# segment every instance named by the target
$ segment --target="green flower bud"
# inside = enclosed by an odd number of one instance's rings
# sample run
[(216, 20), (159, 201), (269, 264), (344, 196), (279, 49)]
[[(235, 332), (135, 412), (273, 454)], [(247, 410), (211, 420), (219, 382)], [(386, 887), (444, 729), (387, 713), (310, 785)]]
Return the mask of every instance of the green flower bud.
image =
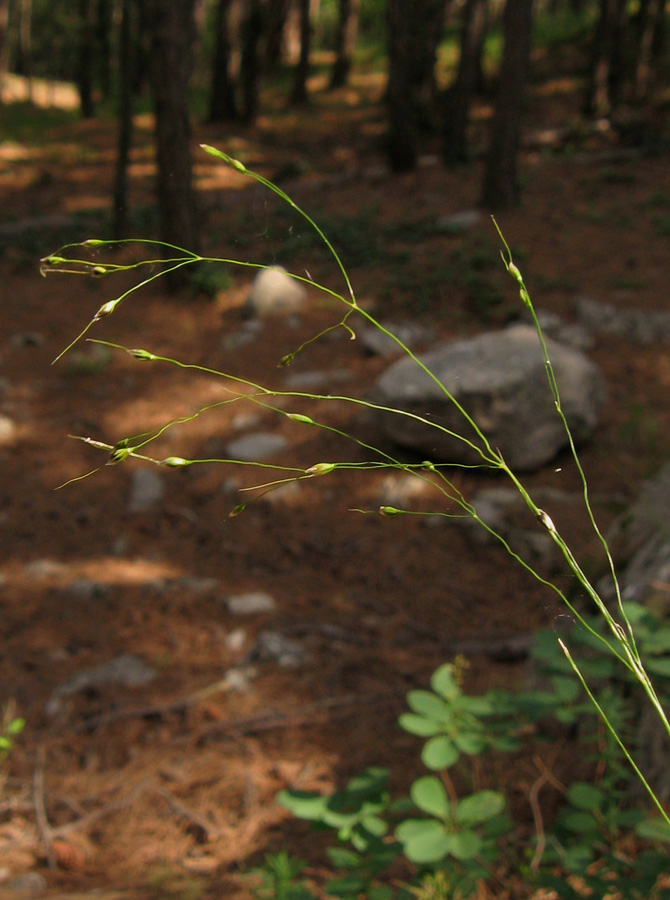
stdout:
[(182, 467), (190, 465), (190, 461), (183, 458), (175, 456), (171, 456), (166, 458), (161, 461), (161, 465), (169, 467)]
[(112, 465), (117, 464), (126, 460), (131, 454), (131, 450), (117, 445), (117, 446), (111, 453), (107, 464)]
[(154, 354), (142, 349), (132, 349), (128, 352), (135, 358), (139, 360), (146, 361), (152, 361), (158, 358)]
[(404, 511), (391, 506), (381, 506), (379, 510), (381, 515), (390, 517), (403, 514)]
[(287, 416), (290, 420), (296, 422), (309, 425), (317, 425), (311, 417), (302, 414), (292, 413), (288, 413)]
[(108, 242), (98, 239), (88, 239), (83, 242), (82, 246), (87, 247), (99, 247), (104, 245)]
[(336, 468), (336, 464), (332, 463), (318, 463), (305, 470), (305, 475), (312, 476), (325, 475), (330, 473)]
[(118, 302), (117, 300), (109, 301), (102, 306), (95, 315), (93, 321), (98, 321), (98, 320), (111, 314), (114, 310)]

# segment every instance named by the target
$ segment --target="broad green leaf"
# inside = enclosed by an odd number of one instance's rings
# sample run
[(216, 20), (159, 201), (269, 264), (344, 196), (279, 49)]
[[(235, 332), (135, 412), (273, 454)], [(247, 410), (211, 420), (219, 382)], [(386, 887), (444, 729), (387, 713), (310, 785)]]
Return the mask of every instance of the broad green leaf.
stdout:
[(17, 718), (12, 720), (9, 724), (7, 728), (7, 733), (11, 735), (17, 735), (24, 729), (25, 725), (25, 719)]
[(482, 695), (476, 696), (462, 695), (455, 703), (459, 711), (467, 712), (474, 716), (483, 716), (490, 715), (497, 712), (494, 699), (489, 695)]
[(412, 711), (444, 723), (451, 723), (453, 719), (453, 714), (444, 700), (433, 692), (422, 690), (413, 690), (408, 693), (406, 698), (408, 705)]
[(473, 756), (477, 755), (485, 750), (487, 746), (487, 740), (480, 734), (473, 732), (463, 732), (454, 734), (453, 741), (459, 751), (468, 755)]
[(329, 798), (310, 792), (287, 789), (279, 792), (276, 798), (278, 803), (286, 808), (296, 817), (309, 820), (318, 820), (322, 819)]
[(413, 713), (406, 713), (399, 716), (398, 723), (403, 730), (420, 737), (430, 737), (440, 733), (444, 729), (444, 725), (433, 719)]
[(385, 835), (388, 830), (388, 825), (385, 820), (375, 815), (365, 815), (360, 822), (360, 827), (369, 833), (369, 835), (376, 837), (381, 837)]
[(561, 815), (560, 822), (565, 828), (574, 833), (586, 835), (592, 834), (595, 835), (599, 833), (599, 827), (595, 818), (590, 814), (584, 811), (576, 810), (571, 810)]
[(570, 872), (581, 873), (591, 864), (594, 855), (593, 851), (589, 845), (585, 843), (581, 843), (568, 849), (562, 859), (563, 864)]
[(493, 818), (503, 811), (505, 803), (504, 797), (500, 793), (489, 790), (483, 790), (465, 797), (459, 802), (456, 814), (456, 821), (461, 824), (474, 825)]
[(479, 835), (475, 832), (468, 830), (458, 832), (447, 835), (448, 839), (447, 845), (449, 853), (458, 859), (463, 860), (471, 859), (479, 854), (482, 845), (482, 841)]
[(357, 853), (349, 848), (335, 847), (330, 847), (325, 851), (334, 867), (345, 869), (352, 869), (358, 867), (362, 861), (362, 857)]
[(450, 664), (444, 664), (437, 669), (433, 674), (430, 681), (431, 687), (435, 693), (448, 700), (453, 700), (461, 694), (461, 690), (453, 676), (453, 666)]
[(442, 782), (434, 776), (425, 776), (415, 781), (411, 786), (410, 795), (417, 807), (427, 814), (443, 819), (449, 816), (450, 808), (448, 796)]
[(439, 862), (449, 851), (449, 840), (451, 836), (440, 822), (434, 819), (426, 819), (424, 820), (408, 820), (400, 825), (396, 831), (396, 837), (403, 845), (405, 855), (413, 862), (419, 864)]
[(439, 735), (430, 739), (424, 746), (421, 755), (422, 761), (427, 768), (434, 770), (439, 770), (448, 768), (453, 765), (458, 761), (460, 754), (458, 750), (450, 739), (443, 735)]
[(567, 799), (573, 806), (579, 809), (590, 811), (602, 809), (605, 798), (604, 792), (596, 786), (588, 783), (580, 782), (575, 782), (569, 786), (567, 793)]
[(326, 893), (331, 896), (343, 898), (349, 897), (356, 898), (365, 889), (366, 883), (365, 877), (359, 874), (352, 873), (339, 878), (333, 879), (327, 882), (325, 886)]
[(652, 819), (647, 819), (637, 824), (635, 830), (638, 835), (643, 838), (654, 841), (670, 842), (670, 825), (661, 818), (656, 818)]

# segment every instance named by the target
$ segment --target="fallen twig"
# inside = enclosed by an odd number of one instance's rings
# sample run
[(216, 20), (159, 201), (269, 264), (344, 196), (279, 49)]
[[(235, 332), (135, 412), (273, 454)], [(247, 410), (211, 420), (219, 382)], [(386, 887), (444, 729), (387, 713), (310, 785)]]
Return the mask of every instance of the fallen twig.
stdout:
[(44, 745), (40, 745), (37, 750), (37, 758), (33, 780), (33, 797), (36, 820), (41, 839), (44, 845), (47, 859), (48, 868), (52, 870), (56, 868), (57, 861), (53, 849), (53, 843), (54, 833), (49, 823), (44, 798), (44, 773), (46, 762), (46, 753)]

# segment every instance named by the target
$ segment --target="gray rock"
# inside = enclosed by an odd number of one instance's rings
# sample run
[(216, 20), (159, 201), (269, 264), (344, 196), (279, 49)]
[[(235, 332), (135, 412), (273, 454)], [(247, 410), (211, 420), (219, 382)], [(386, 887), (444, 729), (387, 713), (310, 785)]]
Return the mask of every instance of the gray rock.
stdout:
[(246, 663), (276, 663), (283, 668), (297, 668), (306, 663), (309, 655), (297, 641), (287, 638), (278, 632), (270, 631), (264, 631), (259, 634), (256, 642), (245, 658)]
[(253, 282), (245, 304), (245, 310), (249, 315), (265, 316), (289, 312), (295, 312), (303, 307), (306, 297), (306, 291), (303, 285), (292, 277), (282, 267), (273, 267), (260, 270)]
[(469, 209), (446, 215), (440, 218), (436, 224), (437, 229), (446, 233), (456, 235), (472, 229), (481, 221), (482, 215), (480, 211), (475, 209)]
[(67, 565), (58, 561), (45, 558), (35, 560), (25, 565), (24, 571), (27, 576), (38, 580), (61, 576), (67, 572)]
[(38, 897), (46, 892), (48, 885), (46, 878), (40, 873), (36, 872), (26, 872), (3, 881), (2, 885), (3, 897), (6, 891), (10, 897), (16, 896), (17, 898)]
[(222, 338), (221, 345), (224, 350), (233, 350), (253, 343), (263, 328), (263, 323), (257, 319), (250, 319), (243, 323), (239, 331), (234, 332), (227, 334)]
[[(399, 355), (404, 352), (391, 337), (376, 327), (370, 326), (365, 326), (357, 332), (364, 351), (370, 354), (385, 357), (391, 357)], [(382, 322), (384, 328), (396, 336), (410, 349), (414, 348), (417, 344), (426, 343), (432, 339), (433, 333), (431, 329), (418, 323), (400, 323)]]
[(433, 488), (429, 482), (414, 475), (393, 473), (383, 478), (377, 488), (376, 495), (380, 505), (393, 507), (406, 510), (411, 509), (414, 503), (429, 494)]
[[(617, 565), (620, 588), (625, 599), (646, 605), (657, 615), (667, 619), (670, 614), (670, 533), (667, 522), (670, 505), (670, 462), (654, 476), (645, 482), (635, 503), (617, 522), (609, 539)], [(598, 586), (601, 593), (610, 598), (614, 595), (611, 580), (606, 576)]]
[(591, 349), (595, 343), (594, 338), (587, 328), (579, 324), (572, 324), (567, 322), (555, 312), (541, 309), (535, 311), (545, 337), (550, 337), (558, 342), (582, 351)]
[(226, 447), (226, 452), (229, 457), (243, 461), (255, 461), (265, 459), (280, 453), (288, 447), (288, 442), (283, 436), (272, 433), (258, 432), (241, 437), (230, 442)]
[(67, 587), (66, 592), (68, 595), (76, 599), (88, 601), (102, 598), (106, 596), (110, 593), (110, 585), (84, 578), (78, 578)]
[(134, 470), (131, 477), (130, 492), (127, 510), (131, 513), (138, 513), (152, 510), (159, 504), (165, 495), (166, 488), (162, 476), (151, 467)]
[(112, 684), (116, 684), (128, 687), (138, 687), (150, 683), (156, 676), (155, 671), (146, 665), (140, 657), (129, 653), (124, 653), (101, 665), (76, 674), (57, 687), (46, 705), (45, 710), (48, 715), (55, 715), (62, 707), (62, 699), (90, 689)]
[(276, 602), (273, 597), (264, 592), (250, 592), (243, 594), (230, 596), (226, 600), (226, 605), (229, 611), (234, 615), (243, 616), (269, 612), (273, 611), (276, 607)]
[(612, 304), (595, 300), (587, 297), (580, 297), (577, 301), (577, 313), (581, 322), (589, 329), (595, 333), (610, 334), (622, 338), (631, 343), (649, 344), (655, 342), (670, 342), (670, 313), (665, 311), (636, 309), (620, 309)]
[(338, 369), (329, 371), (317, 371), (315, 370), (290, 372), (285, 379), (284, 386), (285, 390), (305, 391), (303, 390), (316, 391), (320, 391), (323, 389), (330, 389), (339, 384), (343, 384), (352, 379), (352, 373), (345, 369)]
[[(567, 444), (567, 438), (550, 393), (535, 328), (525, 325), (517, 325), (501, 332), (490, 332), (471, 339), (445, 344), (422, 356), (421, 360), (475, 420), (494, 448), (499, 450), (510, 467), (519, 471), (536, 469), (548, 462)], [(403, 359), (391, 365), (377, 381), (374, 398), (383, 405), (418, 414), (463, 437), (476, 442), (474, 433), (457, 409), (436, 383), (411, 360)], [(577, 443), (586, 439), (594, 432), (606, 394), (604, 380), (594, 363), (578, 351), (547, 338), (547, 346), (561, 395), (562, 407)], [(399, 444), (413, 449), (426, 457), (454, 463), (475, 464), (481, 459), (463, 440), (405, 416), (378, 412), (377, 419), (388, 436)]]

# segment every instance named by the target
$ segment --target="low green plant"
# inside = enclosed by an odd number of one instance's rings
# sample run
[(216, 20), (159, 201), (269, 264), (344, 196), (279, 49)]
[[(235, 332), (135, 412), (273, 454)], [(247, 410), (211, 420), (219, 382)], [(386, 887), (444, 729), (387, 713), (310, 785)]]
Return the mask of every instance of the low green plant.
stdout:
[(276, 853), (266, 855), (262, 865), (253, 870), (251, 874), (260, 879), (260, 885), (254, 889), (254, 894), (261, 900), (314, 900), (315, 896), (300, 877), (306, 866), (304, 862), (290, 855), (282, 850)]
[(26, 724), (24, 719), (16, 715), (16, 707), (13, 701), (9, 701), (2, 710), (2, 715), (0, 721), (0, 763), (8, 757), (14, 745), (16, 738), (24, 729)]
[[(284, 484), (328, 476), (339, 470), (376, 471), (389, 468), (426, 481), (450, 503), (451, 512), (422, 511), (431, 515), (469, 517), (488, 531), (529, 574), (553, 591), (588, 640), (605, 655), (620, 680), (634, 685), (654, 712), (666, 737), (670, 727), (660, 692), (651, 676), (659, 675), (653, 652), (644, 653), (629, 608), (623, 602), (610, 550), (594, 516), (586, 478), (561, 403), (561, 398), (542, 330), (524, 280), (501, 233), (503, 265), (516, 284), (523, 307), (535, 325), (549, 389), (581, 484), (584, 507), (608, 567), (614, 600), (606, 603), (547, 512), (542, 509), (478, 424), (425, 363), (358, 302), (346, 268), (322, 227), (279, 187), (215, 148), (204, 146), (205, 151), (273, 192), (308, 225), (332, 256), (345, 285), (341, 292), (293, 272), (293, 279), (310, 284), (344, 307), (343, 318), (325, 331), (343, 327), (353, 338), (356, 322), (373, 326), (389, 337), (440, 390), (462, 415), (463, 431), (453, 431), (417, 413), (385, 407), (365, 398), (274, 390), (238, 376), (170, 359), (143, 348), (130, 348), (107, 341), (93, 341), (150, 364), (166, 364), (225, 378), (230, 398), (167, 422), (157, 430), (121, 439), (112, 445), (83, 436), (78, 438), (106, 453), (108, 463), (121, 463), (132, 457), (166, 468), (183, 468), (212, 460), (190, 459), (174, 455), (158, 458), (150, 456), (150, 444), (166, 432), (216, 408), (244, 399), (300, 427), (319, 428), (350, 440), (367, 457), (359, 462), (319, 460), (306, 467), (252, 463), (268, 473), (247, 500), (231, 510), (230, 517), (241, 514), (250, 503)], [(566, 635), (553, 641), (564, 670), (554, 674), (551, 690), (528, 692), (515, 699), (503, 694), (472, 697), (464, 694), (451, 666), (437, 670), (429, 691), (409, 692), (410, 712), (401, 720), (401, 726), (426, 739), (421, 760), (442, 776), (424, 775), (414, 782), (409, 798), (420, 815), (402, 819), (390, 834), (388, 817), (399, 813), (385, 797), (381, 772), (369, 769), (362, 782), (354, 781), (338, 799), (283, 797), (298, 812), (337, 830), (338, 839), (350, 842), (358, 857), (348, 856), (350, 868), (338, 896), (371, 892), (386, 856), (399, 850), (417, 866), (429, 865), (447, 873), (455, 895), (468, 896), (478, 878), (484, 878), (498, 851), (497, 839), (505, 823), (503, 795), (490, 789), (458, 792), (450, 787), (449, 771), (463, 759), (488, 751), (504, 752), (515, 748), (512, 718), (524, 715), (533, 721), (573, 702), (582, 687), (613, 748), (632, 769), (660, 816), (650, 828), (656, 838), (667, 837), (670, 818), (630, 752), (627, 732), (600, 674), (575, 651), (582, 648)], [(464, 443), (479, 456), (478, 468), (503, 476), (517, 489), (530, 513), (542, 524), (591, 607), (586, 615), (557, 582), (545, 578), (482, 519), (451, 476), (452, 467), (430, 461), (408, 463), (292, 406), (307, 401), (345, 402), (356, 407), (407, 417)], [(216, 262), (259, 270), (266, 265), (237, 259), (217, 260), (153, 241), (133, 242), (133, 249), (160, 250), (162, 259), (149, 252), (147, 258), (126, 263), (100, 261), (102, 252), (120, 242), (90, 240), (63, 248), (42, 260), (43, 272), (64, 271), (101, 277), (131, 270), (150, 271), (139, 283), (102, 305), (77, 338), (60, 355), (65, 354), (102, 319), (111, 315), (142, 286), (181, 268)], [(615, 794), (589, 793), (593, 823), (611, 830), (622, 826)], [(578, 785), (567, 799), (578, 808), (586, 802), (588, 791)], [(407, 515), (407, 511), (386, 505), (375, 511), (384, 516)], [(281, 359), (280, 365), (290, 365), (306, 344)], [(226, 465), (250, 465), (246, 460), (220, 459)], [(592, 839), (591, 823), (584, 833)]]

